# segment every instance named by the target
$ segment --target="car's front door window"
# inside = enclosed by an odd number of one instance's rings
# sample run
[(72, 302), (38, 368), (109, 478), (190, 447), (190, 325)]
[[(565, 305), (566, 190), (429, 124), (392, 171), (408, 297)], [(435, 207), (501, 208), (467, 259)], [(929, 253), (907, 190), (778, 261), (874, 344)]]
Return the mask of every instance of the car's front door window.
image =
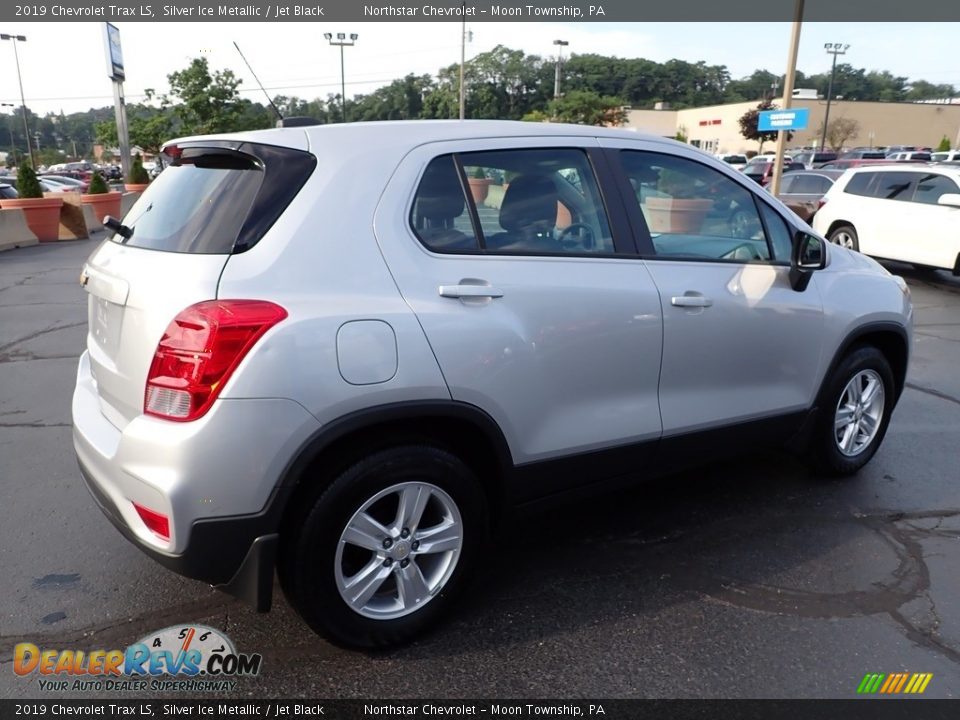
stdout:
[(620, 154), (623, 168), (634, 190), (634, 198), (639, 206), (650, 232), (656, 257), (742, 262), (771, 260), (773, 256), (752, 193), (725, 175), (703, 164), (681, 157), (659, 153), (623, 150)]

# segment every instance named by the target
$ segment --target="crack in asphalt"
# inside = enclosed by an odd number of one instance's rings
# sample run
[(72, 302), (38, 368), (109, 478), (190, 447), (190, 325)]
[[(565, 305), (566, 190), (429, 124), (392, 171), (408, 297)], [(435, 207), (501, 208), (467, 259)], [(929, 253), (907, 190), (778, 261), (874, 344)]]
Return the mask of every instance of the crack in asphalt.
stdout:
[(10, 364), (24, 362), (67, 359), (79, 359), (79, 355), (74, 354), (66, 355), (55, 355), (43, 356), (28, 352), (14, 352), (6, 355), (0, 355), (0, 364)]
[(914, 334), (918, 336), (937, 339), (946, 342), (956, 343), (960, 343), (960, 339), (947, 337), (933, 333), (926, 332), (915, 330)]
[(86, 325), (86, 320), (83, 321), (50, 327), (37, 331), (26, 336), (0, 346), (0, 361), (3, 361), (15, 354), (6, 352), (22, 343), (32, 340), (52, 332)]
[(47, 423), (39, 421), (27, 423), (6, 423), (0, 422), (0, 428), (55, 428), (72, 427), (72, 423)]
[(0, 636), (0, 646), (10, 655), (0, 655), (0, 666), (13, 662), (13, 649), (18, 643), (29, 642), (39, 645), (43, 644), (49, 647), (67, 647), (94, 640), (105, 647), (129, 641), (130, 636), (140, 637), (157, 628), (180, 623), (192, 623), (218, 614), (221, 609), (238, 602), (229, 596), (224, 595), (210, 599), (200, 600), (169, 607), (101, 625), (96, 625), (58, 633), (45, 634), (32, 632), (25, 635)]
[(930, 388), (912, 383), (908, 382), (904, 385), (908, 388), (951, 402), (958, 404), (960, 404), (960, 399), (946, 393)]
[[(930, 593), (930, 575), (920, 539), (927, 537), (943, 537), (960, 540), (960, 531), (950, 532), (939, 529), (944, 519), (960, 516), (960, 509), (868, 514), (854, 512), (850, 517), (822, 518), (818, 520), (852, 521), (859, 523), (875, 534), (893, 550), (899, 561), (898, 565), (890, 574), (891, 580), (873, 582), (871, 589), (835, 593), (817, 592), (757, 583), (744, 583), (716, 578), (723, 592), (700, 591), (722, 603), (746, 609), (809, 618), (844, 618), (868, 615), (886, 614), (903, 629), (907, 637), (917, 645), (938, 653), (960, 665), (960, 651), (948, 644), (939, 634), (941, 623), (934, 600)], [(928, 629), (921, 625), (922, 620), (910, 620), (903, 615), (900, 608), (918, 598), (925, 598), (930, 605)], [(931, 528), (921, 528), (907, 521), (936, 518), (940, 521)]]

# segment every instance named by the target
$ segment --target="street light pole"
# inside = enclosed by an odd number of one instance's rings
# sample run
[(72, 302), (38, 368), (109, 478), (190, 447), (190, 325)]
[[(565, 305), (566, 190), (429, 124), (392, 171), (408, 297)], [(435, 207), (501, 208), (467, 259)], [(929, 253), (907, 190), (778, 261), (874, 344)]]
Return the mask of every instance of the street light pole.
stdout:
[(558, 46), (558, 53), (555, 65), (555, 76), (554, 99), (560, 99), (561, 69), (563, 60), (562, 56), (563, 48), (569, 45), (568, 41), (558, 39), (553, 41), (554, 45)]
[(13, 45), (21, 99), (22, 116), (24, 125), (25, 138), (30, 156), (31, 164), (35, 170), (37, 166), (34, 157), (33, 149), (30, 142), (28, 121), (27, 118), (25, 100), (19, 62), (17, 47), (17, 42), (25, 42), (27, 38), (22, 35), (13, 35), (4, 33), (0, 33), (0, 40), (9, 40), (13, 42)]
[[(13, 156), (14, 165), (17, 165), (16, 156), (16, 151), (13, 130), (13, 125), (12, 121), (13, 115), (11, 115), (7, 125), (10, 135), (11, 152)], [(12, 103), (0, 103), (0, 107), (8, 107), (13, 108), (16, 106)]]
[(832, 87), (834, 80), (837, 61), (837, 56), (845, 54), (850, 45), (839, 43), (825, 43), (824, 48), (828, 53), (833, 55), (831, 74), (828, 84), (827, 102), (825, 112), (821, 142), (819, 150), (823, 152), (825, 147), (832, 94)]
[(327, 39), (331, 46), (339, 46), (341, 58), (341, 107), (342, 121), (346, 123), (345, 104), (345, 79), (344, 46), (353, 46), (358, 38), (358, 34), (350, 33), (348, 42), (346, 33), (337, 33), (335, 41), (332, 33), (324, 33), (324, 38)]

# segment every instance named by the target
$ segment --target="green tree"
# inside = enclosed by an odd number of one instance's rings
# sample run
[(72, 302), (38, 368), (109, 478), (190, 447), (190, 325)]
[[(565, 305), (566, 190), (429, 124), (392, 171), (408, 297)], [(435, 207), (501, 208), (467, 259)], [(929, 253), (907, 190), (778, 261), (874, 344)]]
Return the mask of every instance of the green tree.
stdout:
[(91, 178), (87, 192), (89, 194), (104, 194), (109, 192), (109, 188), (105, 180), (99, 171), (95, 171)]
[(387, 86), (380, 88), (369, 95), (356, 97), (347, 119), (364, 121), (375, 120), (400, 120), (415, 119), (422, 116), (424, 108), (424, 97), (433, 87), (432, 78), (428, 75), (417, 76), (410, 74), (400, 80), (395, 80)]
[[(860, 126), (858, 122), (852, 118), (838, 117), (831, 120), (827, 126), (826, 141), (831, 149), (835, 152), (839, 152), (847, 141), (857, 135), (860, 130)], [(817, 137), (823, 137), (823, 124), (821, 123), (816, 132)]]
[[(779, 107), (768, 99), (759, 103), (755, 109), (748, 110), (738, 121), (741, 128), (741, 135), (748, 140), (753, 140), (759, 142), (759, 151), (762, 152), (763, 144), (768, 141), (776, 140), (778, 134), (777, 131), (766, 131), (762, 132), (758, 130), (759, 120), (759, 112), (773, 110)], [(786, 134), (788, 143), (793, 137), (793, 133), (788, 131)]]
[(951, 144), (949, 140), (946, 136), (943, 136), (941, 140), (936, 149), (937, 152), (948, 152), (951, 148)]
[(37, 174), (26, 159), (18, 166), (17, 189), (20, 198), (43, 198), (43, 193), (42, 188), (37, 178)]
[(128, 179), (128, 183), (133, 184), (147, 184), (150, 180), (149, 176), (143, 165), (141, 156), (138, 152), (134, 157)]
[(563, 97), (550, 101), (548, 108), (548, 113), (554, 120), (561, 122), (601, 126), (619, 126), (624, 124), (626, 120), (626, 112), (623, 108), (623, 101), (616, 97), (602, 96), (592, 91), (580, 90), (575, 90), (565, 93)]
[(238, 89), (242, 81), (230, 70), (216, 71), (211, 74), (207, 58), (194, 58), (186, 69), (169, 74), (170, 96), (174, 101), (173, 110), (180, 123), (179, 132), (185, 135), (218, 133), (252, 129), (250, 117), (245, 114), (244, 105), (239, 96)]

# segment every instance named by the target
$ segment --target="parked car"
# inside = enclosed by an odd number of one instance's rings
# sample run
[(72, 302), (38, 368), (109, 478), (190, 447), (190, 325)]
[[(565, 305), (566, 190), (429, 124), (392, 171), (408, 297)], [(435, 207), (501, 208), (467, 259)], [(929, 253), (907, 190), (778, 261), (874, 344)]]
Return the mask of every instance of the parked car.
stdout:
[(886, 159), (892, 161), (930, 162), (932, 158), (931, 153), (924, 151), (901, 151), (888, 155)]
[(4, 179), (0, 177), (0, 199), (15, 199), (19, 197), (18, 193), (15, 187), (6, 182), (2, 181)]
[(856, 167), (886, 165), (892, 164), (893, 161), (889, 161), (885, 159), (839, 159), (819, 165), (814, 169), (825, 170), (844, 170)]
[(719, 154), (715, 157), (729, 165), (736, 170), (742, 170), (748, 163), (748, 158), (742, 154)]
[[(742, 171), (746, 176), (765, 187), (770, 181), (772, 176), (774, 165), (774, 161), (772, 157), (766, 156), (758, 156), (750, 160)], [(784, 159), (783, 174), (806, 169), (803, 163)]]
[(951, 151), (936, 152), (932, 153), (931, 158), (932, 162), (951, 162), (960, 160), (960, 150), (949, 150)]
[[(634, 482), (721, 454), (792, 444), (825, 473), (854, 474), (877, 452), (905, 382), (912, 329), (907, 285), (865, 257), (827, 243), (748, 178), (695, 148), (649, 135), (591, 126), (491, 121), (397, 121), (277, 129), (171, 141), (164, 150), (174, 159), (85, 263), (80, 281), (88, 293), (90, 326), (72, 401), (74, 443), (82, 474), (95, 501), (125, 537), (163, 565), (269, 608), (275, 567), (291, 604), (314, 630), (346, 646), (384, 646), (410, 639), (437, 621), (486, 557), (485, 538), (509, 507), (602, 481)], [(475, 182), (482, 178), (510, 178), (507, 186)]]
[(814, 170), (793, 172), (783, 177), (779, 195), (780, 200), (803, 220), (808, 223), (812, 222), (813, 217), (823, 204), (823, 198), (836, 181), (845, 171), (841, 170)]
[(921, 267), (940, 268), (960, 273), (960, 168), (940, 166), (889, 166), (851, 170), (837, 181), (825, 197), (826, 203), (814, 218), (814, 228), (832, 242), (879, 258), (909, 262)]
[(838, 158), (840, 160), (886, 160), (887, 152), (879, 150), (852, 150), (840, 154)]
[[(51, 181), (47, 176), (38, 176), (38, 181), (44, 193), (61, 193), (74, 191), (73, 186), (68, 186), (65, 184)], [(15, 188), (17, 187), (17, 176), (3, 177), (3, 181)]]
[(89, 186), (89, 182), (61, 175), (56, 175), (47, 174), (38, 176), (40, 179), (56, 185), (63, 185), (65, 190), (73, 190), (81, 192), (86, 192)]
[(814, 166), (827, 162), (833, 161), (837, 158), (837, 154), (833, 152), (803, 152), (798, 154), (794, 155), (793, 160), (803, 164), (805, 168), (809, 170), (814, 168)]

